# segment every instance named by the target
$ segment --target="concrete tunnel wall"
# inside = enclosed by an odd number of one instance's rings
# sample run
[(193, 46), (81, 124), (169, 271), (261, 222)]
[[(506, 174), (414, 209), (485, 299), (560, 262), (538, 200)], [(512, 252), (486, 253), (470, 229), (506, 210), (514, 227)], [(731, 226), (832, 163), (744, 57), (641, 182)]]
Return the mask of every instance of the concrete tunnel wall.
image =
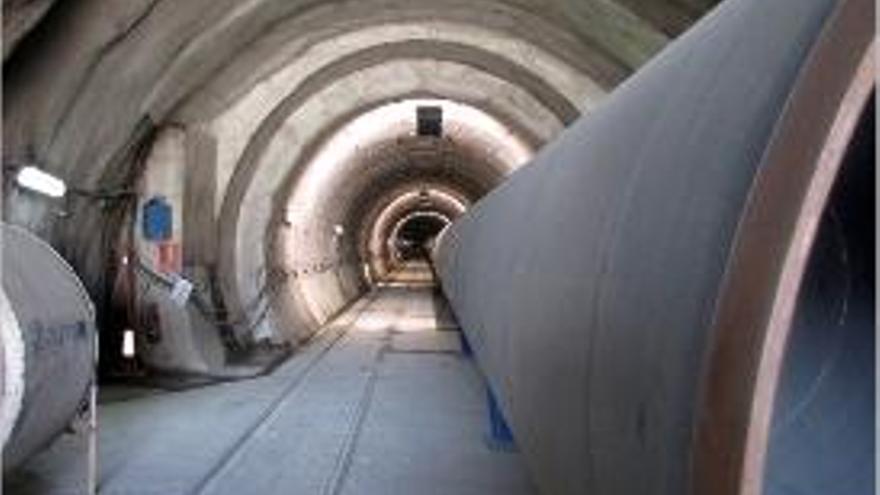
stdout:
[[(759, 289), (755, 286), (723, 290), (737, 238), (749, 238), (748, 230), (734, 235), (748, 213), (763, 206), (748, 203), (756, 178), (780, 167), (792, 171), (786, 187), (822, 178), (819, 148), (832, 133), (838, 107), (860, 109), (864, 102), (846, 103), (841, 97), (861, 63), (872, 74), (872, 54), (865, 55), (873, 30), (867, 2), (730, 0), (725, 2), (628, 80), (591, 114), (582, 118), (446, 231), (435, 257), (446, 293), (488, 379), (495, 391), (542, 493), (759, 494), (763, 475), (760, 453), (743, 449), (753, 421), (764, 421), (750, 409), (761, 399), (755, 393), (763, 340), (746, 341), (725, 362), (715, 354), (716, 340), (725, 337), (723, 303)], [(817, 216), (779, 218), (780, 211), (801, 211), (805, 196), (785, 193), (774, 202), (788, 202), (784, 209), (762, 210), (780, 234), (761, 259), (774, 260), (790, 246), (810, 246), (813, 234), (798, 234), (794, 226)], [(785, 118), (813, 101), (828, 101), (824, 113), (811, 114), (813, 140), (791, 140), (788, 150), (804, 150), (804, 142), (815, 143), (801, 159), (767, 159), (780, 145), (773, 137), (802, 130), (807, 113)], [(729, 328), (731, 342), (766, 332), (771, 307), (782, 299), (769, 291), (750, 303), (756, 319)], [(845, 486), (847, 473), (827, 471), (821, 485), (798, 484), (799, 493), (823, 493), (821, 486)], [(732, 271), (745, 280), (767, 273), (767, 287), (777, 291), (781, 263), (756, 272)], [(710, 392), (714, 402), (702, 402), (711, 368), (736, 382)], [(858, 471), (863, 488), (873, 483), (873, 466)], [(813, 85), (813, 92), (785, 107), (801, 87)], [(874, 87), (873, 76), (862, 76), (863, 96)], [(839, 44), (837, 54), (818, 49), (829, 44)], [(866, 430), (861, 441), (873, 441)]]
[[(484, 90), (477, 86), (461, 87), (461, 76), (468, 77), (469, 69), (430, 62), (395, 62), (360, 74), (353, 80), (344, 79), (321, 92), (321, 97), (309, 100), (301, 110), (293, 113), (274, 133), (253, 166), (253, 176), (240, 174), (232, 178), (220, 216), (233, 219), (222, 224), (220, 257), (221, 271), (225, 276), (235, 275), (236, 279), (225, 281), (226, 293), (233, 306), (237, 299), (251, 300), (258, 291), (253, 275), (261, 270), (261, 259), (248, 256), (245, 260), (241, 243), (262, 242), (263, 234), (270, 226), (271, 216), (278, 211), (277, 203), (284, 194), (285, 185), (302, 173), (315, 152), (307, 148), (310, 139), (323, 146), (324, 136), (334, 126), (321, 122), (347, 122), (374, 105), (391, 102), (394, 95), (421, 94), (450, 94), (460, 101), (469, 101)], [(493, 108), (503, 108), (501, 115), (516, 116), (512, 128), (535, 129), (535, 122), (525, 125), (515, 124), (527, 121), (528, 111), (516, 100), (504, 99), (511, 93), (501, 92), (486, 105), (491, 115)], [(250, 157), (247, 149), (238, 168), (247, 171)], [(543, 119), (541, 125), (559, 129), (558, 120)], [(476, 141), (478, 152), (486, 155), (491, 148)], [(537, 136), (546, 136), (552, 132), (545, 126)], [(363, 142), (364, 153), (369, 152), (372, 144)], [(374, 85), (364, 84), (365, 80), (384, 81)], [(333, 108), (327, 109), (326, 101), (334, 101)], [(464, 146), (474, 139), (467, 139), (457, 145)], [(307, 107), (317, 108), (322, 113), (316, 114)], [(413, 74), (415, 78), (401, 77), (400, 74)], [(417, 74), (435, 74), (431, 79)], [(266, 335), (279, 332), (266, 329)], [(343, 127), (331, 136), (345, 131)], [(349, 98), (353, 94), (359, 95), (356, 99)], [(392, 165), (403, 165), (396, 160)], [(391, 143), (392, 151), (398, 146)], [(526, 105), (533, 106), (527, 99)]]
[[(22, 195), (7, 182), (3, 218), (25, 226), (51, 241), (76, 269), (96, 301), (102, 326), (108, 327), (108, 350), (121, 330), (121, 314), (143, 315), (158, 312), (163, 340), (150, 348), (144, 360), (159, 368), (205, 372), (223, 367), (232, 341), (299, 342), (363, 289), (361, 251), (355, 241), (343, 248), (344, 266), (339, 273), (316, 275), (301, 290), (284, 293), (298, 302), (271, 301), (269, 311), (249, 311), (278, 255), (278, 219), (291, 183), (325, 142), (360, 115), (393, 102), (413, 98), (438, 98), (465, 104), (491, 116), (535, 150), (556, 136), (565, 124), (592, 108), (607, 92), (715, 3), (706, 0), (632, 2), (538, 0), (396, 2), (381, 0), (355, 3), (261, 0), (243, 5), (235, 1), (133, 2), (108, 7), (104, 1), (31, 3), (4, 0), (5, 21), (17, 23), (4, 52), (4, 164), (15, 166), (31, 162), (62, 178), (76, 191), (114, 194), (135, 189), (142, 201), (152, 194), (166, 194), (174, 201), (180, 271), (204, 294), (202, 309), (173, 307), (160, 290), (150, 290), (127, 308), (115, 308), (109, 297), (122, 264), (119, 246), (132, 246), (153, 269), (156, 257), (129, 226), (135, 208), (119, 197), (118, 208), (102, 209), (106, 201), (78, 195), (59, 204)], [(458, 143), (468, 161), (488, 163), (495, 147), (466, 139)], [(311, 265), (326, 265), (330, 240), (326, 237), (304, 242), (298, 252), (313, 251)], [(386, 185), (365, 187), (350, 203), (403, 190), (389, 178), (375, 177)], [(478, 186), (444, 184), (476, 199), (499, 179)], [(344, 213), (352, 233), (362, 231), (355, 213)], [(305, 291), (320, 309), (300, 312)], [(430, 174), (413, 182), (438, 179)]]
[[(156, 147), (164, 146), (161, 142), (169, 132), (178, 133), (178, 149), (178, 174), (166, 176), (167, 191), (148, 185), (142, 195), (165, 193), (174, 200), (175, 212), (192, 207), (198, 211), (177, 216), (176, 226), (186, 221), (183, 238), (175, 239), (181, 246), (185, 274), (204, 285), (210, 283), (210, 274), (204, 270), (219, 262), (222, 275), (238, 272), (237, 278), (220, 284), (226, 288), (226, 304), (236, 319), (243, 321), (243, 338), (252, 330), (252, 316), (244, 316), (252, 302), (258, 299), (261, 283), (270, 269), (256, 253), (272, 249), (260, 247), (270, 228), (272, 202), (263, 202), (263, 209), (247, 197), (270, 198), (281, 185), (281, 180), (299, 160), (294, 151), (299, 148), (309, 154), (310, 140), (319, 144), (336, 124), (357, 115), (365, 105), (374, 105), (399, 94), (449, 95), (461, 101), (484, 98), (478, 87), (491, 90), (493, 95), (481, 104), (499, 112), (516, 127), (526, 128), (529, 141), (548, 139), (559, 126), (557, 118), (517, 87), (496, 78), (482, 81), (482, 72), (466, 67), (433, 62), (403, 62), (378, 65), (379, 73), (361, 72), (348, 83), (343, 79), (309, 99), (307, 91), (296, 92), (298, 105), (312, 105), (294, 113), (301, 120), (285, 123), (281, 129), (261, 122), (267, 108), (266, 96), (277, 99), (285, 94), (276, 89), (292, 81), (274, 79), (248, 93), (259, 97), (231, 107), (212, 122), (228, 124), (179, 124), (171, 131), (160, 131)], [(176, 308), (166, 300), (155, 301), (148, 295), (142, 304), (158, 304), (163, 328), (159, 332), (167, 337), (150, 351), (149, 360), (159, 367), (205, 371), (222, 365), (223, 355), (216, 332), (194, 310)], [(300, 311), (299, 317), (282, 318), (273, 327), (295, 327), (295, 341), (304, 339), (325, 320), (363, 290), (354, 275), (355, 260), (349, 257), (347, 273), (340, 278), (332, 275), (323, 283), (312, 294), (329, 294), (316, 310)], [(361, 90), (357, 99), (350, 99), (351, 86), (413, 70), (431, 72), (433, 79), (395, 77), (403, 86), (375, 85), (378, 96)], [(230, 166), (247, 169), (247, 162), (254, 156), (262, 157), (262, 163), (273, 164), (276, 179), (267, 186), (265, 180), (231, 172)], [(216, 218), (193, 201), (185, 205), (178, 185), (187, 182), (186, 197), (197, 196), (204, 200), (215, 194)], [(261, 136), (271, 137), (280, 130), (298, 136), (292, 141), (287, 138), (276, 139), (281, 155), (259, 149)], [(189, 158), (192, 141), (207, 143), (208, 161)], [(258, 336), (274, 335), (275, 340), (285, 340), (284, 332), (265, 330), (267, 319), (257, 324)], [(291, 64), (301, 76), (311, 63), (318, 68), (313, 56), (306, 54), (303, 61)], [(327, 110), (321, 102), (333, 100), (343, 104), (341, 110)], [(164, 160), (153, 158), (151, 151), (145, 167), (148, 171)], [(315, 244), (315, 257), (324, 257), (325, 242)], [(248, 226), (246, 230), (229, 232), (225, 229), (229, 224)], [(463, 79), (472, 78), (475, 84), (460, 88), (457, 84)], [(319, 46), (312, 49), (319, 54), (328, 51)], [(236, 196), (236, 191), (248, 191), (245, 196)], [(273, 170), (258, 164), (256, 170)], [(236, 219), (230, 217), (242, 211), (244, 215)], [(251, 131), (256, 133), (245, 148)], [(293, 112), (301, 107), (287, 105)], [(219, 234), (212, 234), (211, 229), (220, 229)], [(509, 94), (514, 100), (501, 100)], [(326, 265), (320, 260), (311, 265)], [(22, 208), (13, 208), (13, 215)]]
[[(295, 344), (307, 339), (327, 320), (366, 289), (362, 246), (382, 210), (376, 207), (409, 191), (426, 187), (448, 189), (471, 204), (533, 153), (524, 140), (493, 120), (495, 135), (473, 126), (479, 120), (467, 113), (464, 120), (450, 113), (444, 140), (425, 140), (413, 136), (415, 107), (420, 100), (381, 106), (357, 118), (380, 131), (375, 137), (351, 136), (350, 124), (334, 131), (311, 152), (290, 167), (276, 193), (268, 199), (269, 217), (260, 217), (258, 208), (244, 208), (240, 221), (244, 228), (230, 245), (237, 245), (238, 292), (247, 295), (241, 336)], [(160, 264), (160, 251), (170, 245), (177, 252), (173, 267), (198, 282), (209, 280), (206, 273), (198, 269), (198, 255), (211, 256), (225, 245), (212, 239), (211, 230), (217, 222), (209, 222), (213, 175), (197, 172), (213, 165), (219, 139), (204, 129), (173, 126), (159, 131), (147, 156), (144, 176), (139, 186), (140, 206), (157, 194), (170, 202), (174, 212), (172, 239), (162, 243), (147, 242), (140, 231), (140, 218), (136, 219), (133, 239), (139, 261), (154, 273), (169, 269)], [(190, 307), (180, 307), (168, 299), (168, 290), (151, 282), (153, 275), (140, 274), (139, 302), (155, 311), (162, 325), (141, 348), (152, 366), (205, 372), (222, 367), (225, 356), (222, 339), (202, 312)], [(389, 107), (402, 121), (394, 126), (387, 122)], [(341, 226), (348, 235), (334, 235), (336, 226)]]
[[(361, 227), (362, 231), (361, 258), (366, 261), (370, 279), (379, 280), (387, 276), (393, 268), (390, 259), (388, 241), (395, 226), (400, 220), (413, 213), (424, 210), (422, 189), (406, 188), (408, 189), (392, 196), (393, 200), (386, 200), (376, 206), (365, 216)], [(451, 221), (462, 215), (472, 205), (472, 200), (462, 196), (456, 196), (455, 192), (445, 191), (443, 187), (430, 184), (427, 184), (428, 200), (432, 202), (434, 210)]]
[[(359, 249), (365, 215), (383, 198), (399, 194), (398, 187), (416, 187), (431, 182), (444, 184), (473, 198), (483, 195), (495, 185), (513, 168), (526, 160), (531, 152), (516, 136), (503, 135), (513, 142), (496, 142), (473, 125), (477, 119), (472, 115), (456, 116), (458, 105), (446, 102), (445, 131), (443, 140), (421, 139), (415, 136), (415, 109), (420, 99), (381, 106), (354, 119), (321, 145), (303, 164), (292, 170), (275, 198), (274, 217), (266, 228), (274, 232), (267, 237), (275, 243), (266, 259), (252, 257), (245, 263), (237, 263), (239, 280), (249, 280), (262, 263), (298, 275), (277, 303), (283, 311), (296, 317), (281, 318), (265, 332), (276, 335), (294, 331), (301, 340), (307, 338), (342, 307), (365, 290), (362, 253)], [(259, 221), (251, 217), (252, 207), (246, 225), (252, 231), (261, 227)], [(252, 246), (260, 246), (260, 238), (255, 234), (241, 240)]]
[[(712, 0), (433, 0), (429, 1), (223, 0), (136, 0), (109, 4), (103, 0), (73, 2), (4, 0), (3, 154), (4, 174), (3, 220), (23, 226), (49, 241), (74, 268), (95, 301), (102, 334), (102, 363), (113, 363), (125, 328), (135, 329), (141, 360), (153, 370), (225, 374), (232, 351), (260, 340), (295, 345), (308, 338), (326, 320), (365, 289), (363, 265), (371, 256), (389, 257), (381, 247), (395, 219), (409, 212), (408, 208), (393, 209), (394, 200), (428, 187), (441, 211), (441, 192), (470, 205), (499, 183), (517, 164), (506, 155), (505, 140), (514, 139), (531, 153), (553, 139), (582, 113), (589, 113), (608, 92), (716, 3)], [(295, 187), (325, 145), (358, 117), (393, 103), (413, 99), (440, 99), (462, 104), (493, 119), (510, 134), (501, 139), (479, 135), (480, 128), (450, 133), (452, 138), (427, 153), (454, 159), (458, 172), (433, 164), (423, 173), (403, 172), (402, 161), (363, 175), (349, 168), (396, 156), (424, 159), (417, 143), (392, 133), (339, 166), (336, 177), (312, 211), (308, 235), (287, 239), (284, 208), (298, 205)], [(173, 210), (172, 261), (162, 260), (156, 244), (145, 240), (139, 228), (143, 204), (154, 195), (166, 196)], [(35, 165), (65, 180), (72, 194), (59, 201), (44, 199), (16, 187), (11, 179), (22, 165)], [(196, 284), (196, 296), (183, 308), (170, 301), (166, 283), (179, 273)], [(262, 282), (277, 275), (285, 289), (262, 298)], [(341, 244), (331, 233), (338, 223), (346, 233)], [(148, 272), (163, 272), (164, 283)]]

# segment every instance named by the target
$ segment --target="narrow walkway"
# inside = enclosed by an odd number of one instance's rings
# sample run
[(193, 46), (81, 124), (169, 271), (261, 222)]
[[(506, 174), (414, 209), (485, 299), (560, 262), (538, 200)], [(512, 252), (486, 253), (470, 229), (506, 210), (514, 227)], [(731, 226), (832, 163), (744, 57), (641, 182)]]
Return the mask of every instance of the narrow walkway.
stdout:
[[(428, 284), (393, 284), (376, 289), (331, 323), (316, 341), (268, 377), (175, 393), (158, 393), (104, 405), (101, 411), (101, 492), (107, 494), (145, 495), (202, 494), (439, 495), (532, 494), (533, 488), (518, 454), (492, 451), (486, 444), (487, 414), (482, 380), (472, 361), (461, 355), (457, 335), (442, 303)], [(68, 434), (22, 469), (7, 485), (7, 493), (40, 494), (82, 493), (82, 440)]]

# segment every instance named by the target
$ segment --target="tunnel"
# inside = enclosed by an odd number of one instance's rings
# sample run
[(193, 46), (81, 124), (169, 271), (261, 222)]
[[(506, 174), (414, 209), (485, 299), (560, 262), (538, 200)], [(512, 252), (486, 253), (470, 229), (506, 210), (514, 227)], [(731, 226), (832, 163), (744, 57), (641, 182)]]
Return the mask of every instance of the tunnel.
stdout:
[(0, 293), (0, 429), (3, 494), (425, 494), (868, 495), (876, 490), (876, 40), (875, 5), (864, 0), (235, 0), (3, 1), (2, 286)]

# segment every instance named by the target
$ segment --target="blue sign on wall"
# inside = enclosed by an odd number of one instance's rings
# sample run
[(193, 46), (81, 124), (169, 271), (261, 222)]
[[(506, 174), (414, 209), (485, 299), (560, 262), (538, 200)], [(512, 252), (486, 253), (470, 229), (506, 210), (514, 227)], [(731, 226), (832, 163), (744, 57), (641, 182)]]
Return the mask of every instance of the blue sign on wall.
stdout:
[(165, 197), (161, 196), (154, 196), (143, 205), (143, 234), (146, 239), (150, 241), (166, 241), (171, 239), (173, 223), (172, 214), (172, 208)]

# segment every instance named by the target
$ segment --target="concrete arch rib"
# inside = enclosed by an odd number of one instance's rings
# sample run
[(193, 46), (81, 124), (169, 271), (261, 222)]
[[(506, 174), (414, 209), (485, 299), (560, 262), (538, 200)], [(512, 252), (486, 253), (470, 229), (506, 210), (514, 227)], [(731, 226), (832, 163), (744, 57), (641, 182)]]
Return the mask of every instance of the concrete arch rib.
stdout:
[[(220, 237), (225, 242), (221, 246), (221, 272), (235, 274), (236, 280), (228, 280), (223, 284), (225, 297), (234, 311), (238, 300), (246, 300), (248, 293), (257, 291), (256, 287), (242, 291), (242, 283), (247, 284), (247, 273), (236, 260), (237, 244), (244, 239), (258, 239), (259, 251), (255, 250), (252, 242), (248, 242), (248, 252), (266, 252), (262, 243), (272, 211), (272, 197), (287, 171), (311, 142), (325, 135), (331, 123), (345, 122), (366, 108), (414, 94), (426, 96), (440, 95), (457, 101), (468, 102), (490, 114), (502, 113), (492, 109), (500, 108), (509, 114), (524, 114), (535, 109), (543, 109), (545, 115), (543, 135), (553, 135), (561, 129), (561, 124), (552, 114), (529, 98), (527, 93), (501, 79), (456, 63), (433, 61), (398, 60), (352, 73), (347, 77), (334, 82), (310, 99), (294, 94), (266, 120), (249, 144), (237, 166), (219, 212), (222, 219)], [(249, 214), (247, 222), (241, 218), (242, 204), (246, 204)], [(364, 83), (370, 80), (386, 81), (386, 84), (369, 86)], [(367, 86), (372, 88), (368, 94), (363, 91)], [(293, 138), (294, 147), (290, 146), (288, 138)], [(264, 164), (272, 165), (258, 172)]]
[[(421, 59), (445, 61), (464, 65), (491, 76), (475, 82), (485, 85), (483, 91), (473, 91), (473, 96), (464, 96), (466, 89), (455, 91), (459, 100), (494, 102), (491, 112), (507, 125), (515, 128), (534, 145), (548, 140), (559, 130), (550, 121), (568, 122), (578, 114), (577, 107), (534, 74), (503, 59), (482, 52), (477, 48), (457, 44), (411, 41), (357, 52), (346, 57), (301, 81), (294, 90), (282, 98), (276, 97), (278, 104), (271, 109), (267, 108), (266, 100), (271, 101), (271, 88), (256, 88), (250, 97), (255, 101), (246, 101), (226, 114), (237, 132), (250, 137), (248, 143), (239, 143), (241, 158), (235, 173), (247, 175), (249, 165), (264, 146), (266, 139), (280, 127), (282, 120), (333, 81), (340, 80), (395, 59)], [(498, 82), (517, 81), (506, 85), (524, 89), (518, 91), (511, 87), (505, 89), (507, 103), (491, 96), (503, 85)], [(220, 133), (226, 124), (222, 116), (213, 123), (216, 133)], [(286, 87), (291, 82), (286, 80), (267, 83), (275, 88)], [(247, 129), (242, 132), (242, 121), (245, 127), (258, 125), (251, 138)], [(429, 87), (419, 90), (426, 94), (433, 94)], [(236, 156), (239, 152), (233, 144), (231, 153)]]
[(308, 9), (301, 8), (290, 11), (290, 3), (250, 8), (253, 12), (234, 12), (183, 50), (147, 99), (147, 106), (153, 115), (164, 115), (174, 108), (179, 119), (204, 120), (217, 115), (256, 85), (276, 77), (295, 61), (332, 52), (331, 58), (339, 58), (359, 49), (409, 40), (444, 41), (484, 47), (485, 51), (504, 56), (521, 65), (533, 65), (542, 74), (552, 75), (567, 86), (578, 101), (586, 99), (585, 90), (594, 89), (604, 92), (620, 83), (631, 71), (603, 49), (581, 38), (557, 22), (546, 18), (546, 9), (540, 12), (530, 11), (503, 1), (469, 1), (449, 0), (420, 4), (413, 2), (403, 5), (387, 0), (369, 0), (346, 5), (323, 5)]
[[(536, 145), (548, 140), (559, 131), (553, 120), (568, 122), (578, 114), (577, 108), (538, 76), (499, 57), (487, 54), (480, 49), (457, 44), (410, 41), (356, 52), (299, 81), (286, 79), (266, 83), (266, 87), (257, 87), (241, 103), (212, 123), (215, 134), (222, 134), (224, 126), (234, 128), (220, 143), (229, 150), (220, 149), (220, 155), (230, 155), (238, 161), (234, 173), (248, 180), (249, 170), (271, 135), (280, 127), (283, 120), (333, 81), (340, 80), (395, 59), (421, 59), (446, 61), (472, 67), (474, 71), (486, 73), (490, 77), (474, 80), (483, 90), (446, 88), (460, 101), (487, 102), (473, 106), (490, 108), (490, 112)], [(426, 88), (410, 88), (408, 92), (422, 92), (427, 95), (448, 96)], [(221, 176), (229, 165), (220, 163)], [(502, 99), (493, 96), (500, 92), (508, 96)], [(291, 92), (280, 90), (291, 87), (297, 88)], [(498, 84), (509, 80), (517, 83)], [(277, 105), (270, 107), (275, 100)], [(221, 183), (221, 189), (227, 184)]]

